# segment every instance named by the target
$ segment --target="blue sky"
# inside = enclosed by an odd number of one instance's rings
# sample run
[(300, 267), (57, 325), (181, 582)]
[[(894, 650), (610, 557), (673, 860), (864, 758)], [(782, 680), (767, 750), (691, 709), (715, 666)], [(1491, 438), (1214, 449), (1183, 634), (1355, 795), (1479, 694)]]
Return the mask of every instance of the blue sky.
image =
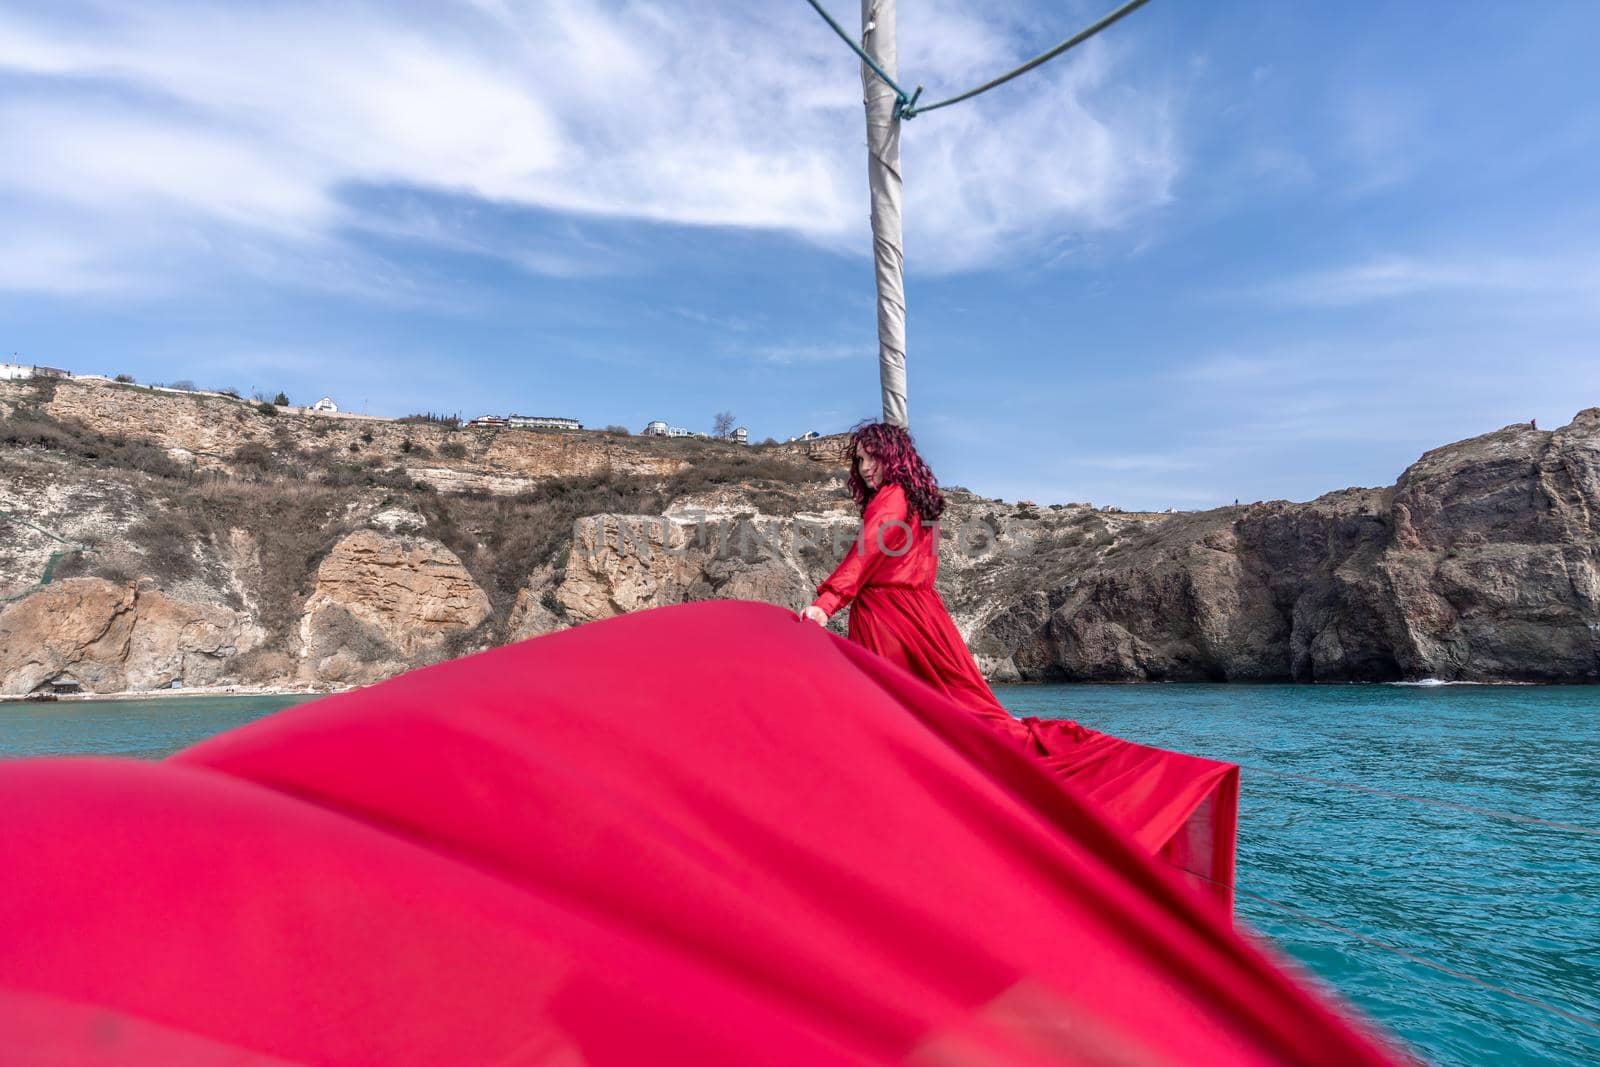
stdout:
[[(711, 5), (659, 3), (20, 3), (0, 7), (0, 345), (30, 363), (338, 400), (352, 410), (552, 413), (638, 429), (653, 417), (699, 428), (731, 409), (757, 438), (836, 430), (876, 413), (878, 398), (860, 86), (853, 59), (801, 0)], [(1591, 3), (1191, 3), (1156, 0), (1086, 47), (980, 100), (916, 118), (904, 130), (912, 430), (944, 482), (1007, 498), (1189, 508), (1387, 483), (1426, 448), (1532, 417), (1549, 427), (1600, 401), (1600, 89), (1589, 46), (1600, 37), (1600, 7)], [(939, 98), (1009, 66), (1102, 13), (1102, 4), (900, 0), (901, 76)]]

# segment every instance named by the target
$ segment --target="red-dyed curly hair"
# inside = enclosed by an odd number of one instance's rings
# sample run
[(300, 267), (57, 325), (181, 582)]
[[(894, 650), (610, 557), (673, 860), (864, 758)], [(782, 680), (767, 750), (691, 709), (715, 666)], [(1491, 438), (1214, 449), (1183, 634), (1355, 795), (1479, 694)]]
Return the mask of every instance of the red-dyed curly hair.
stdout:
[(854, 501), (863, 511), (874, 492), (867, 485), (860, 472), (856, 454), (858, 445), (879, 461), (883, 470), (883, 485), (896, 484), (902, 487), (912, 508), (921, 520), (929, 522), (937, 520), (944, 510), (945, 501), (931, 470), (917, 452), (909, 431), (903, 427), (883, 422), (867, 422), (854, 427), (848, 443), (846, 456), (850, 467), (848, 487)]

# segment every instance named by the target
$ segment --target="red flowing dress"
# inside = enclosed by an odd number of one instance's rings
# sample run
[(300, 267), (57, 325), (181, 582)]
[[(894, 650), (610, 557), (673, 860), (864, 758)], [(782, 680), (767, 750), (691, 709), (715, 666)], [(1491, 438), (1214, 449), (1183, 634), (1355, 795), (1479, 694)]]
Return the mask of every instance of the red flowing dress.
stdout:
[(903, 486), (889, 483), (872, 495), (865, 511), (861, 536), (829, 578), (819, 586), (815, 605), (830, 616), (847, 604), (852, 604), (847, 633), (850, 639), (902, 666), (928, 684), (981, 715), (1012, 720), (988, 686), (934, 586), (938, 563), (938, 529), (931, 523), (925, 525), (910, 508)]
[(1193, 886), (1230, 915), (1233, 908), (1239, 771), (1237, 765), (1133, 743), (1062, 719), (1014, 719), (993, 694), (934, 587), (938, 564), (938, 528), (919, 519), (901, 486), (888, 483), (868, 499), (861, 535), (835, 571), (819, 586), (815, 605), (829, 615), (850, 604), (849, 639), (880, 655), (969, 710), (1013, 742), (1043, 761), (1054, 779), (1095, 804), (1103, 814), (1164, 863), (1185, 873)]

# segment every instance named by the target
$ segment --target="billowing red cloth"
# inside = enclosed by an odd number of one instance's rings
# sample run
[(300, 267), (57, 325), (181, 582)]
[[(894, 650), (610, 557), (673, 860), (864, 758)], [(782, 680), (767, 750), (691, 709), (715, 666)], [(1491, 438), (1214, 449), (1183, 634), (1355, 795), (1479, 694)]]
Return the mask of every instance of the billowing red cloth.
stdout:
[(560, 1064), (757, 1063), (1369, 1064), (1391, 1062), (1387, 1051), (1236, 931), (1029, 753), (890, 663), (771, 606), (713, 601), (637, 613), (410, 673), (367, 689), (308, 703), (213, 739), (163, 763), (51, 759), (0, 764), (0, 1043), (9, 1062), (120, 1063)]
[(1101, 813), (1162, 862), (1185, 873), (1187, 882), (1228, 916), (1233, 912), (1239, 780), (1238, 765), (1138, 744), (1085, 728), (1073, 721), (1030, 718), (1019, 724), (1052, 776), (1069, 785)]
[(939, 535), (936, 526), (920, 521), (901, 486), (890, 483), (873, 494), (865, 508), (861, 532), (844, 559), (818, 589), (816, 605), (829, 615), (850, 604), (848, 638), (890, 661), (961, 704), (1027, 750), (1040, 755), (1057, 778), (1070, 782), (1145, 848), (1189, 874), (1194, 887), (1232, 914), (1239, 769), (1235, 765), (1143, 746), (1090, 730), (1072, 721), (1014, 720), (993, 694), (934, 587), (938, 564)]

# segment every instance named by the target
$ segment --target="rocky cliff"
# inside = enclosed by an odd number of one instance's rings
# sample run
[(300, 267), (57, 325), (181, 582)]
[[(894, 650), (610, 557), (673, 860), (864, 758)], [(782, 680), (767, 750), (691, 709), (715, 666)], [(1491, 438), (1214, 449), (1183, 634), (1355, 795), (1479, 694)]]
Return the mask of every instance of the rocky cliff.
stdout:
[[(104, 692), (232, 683), (312, 687), (369, 682), (418, 664), (640, 608), (708, 597), (740, 597), (801, 606), (855, 533), (835, 440), (751, 450), (716, 442), (663, 441), (262, 413), (252, 404), (81, 384), (0, 383), (0, 694), (23, 694), (64, 684)], [(1389, 488), (1340, 490), (1308, 503), (1275, 502), (1175, 515), (1126, 513), (1084, 505), (1020, 506), (953, 491), (944, 521), (940, 591), (987, 673), (996, 680), (1593, 680), (1600, 672), (1600, 409), (1552, 433), (1518, 425), (1426, 453)]]
[(263, 634), (246, 615), (220, 606), (174, 599), (156, 591), (94, 578), (78, 578), (57, 582), (11, 604), (0, 616), (0, 694), (25, 694), (62, 680), (70, 680), (91, 693), (109, 693), (170, 688), (175, 681), (192, 686), (214, 685), (229, 677), (231, 664), (260, 644)]
[(1385, 490), (1341, 490), (1306, 504), (1277, 502), (1176, 517), (1152, 523), (1093, 562), (1047, 581), (978, 629), (974, 648), (1010, 659), (1023, 677), (1123, 680), (1172, 679), (1346, 681), (1406, 679), (1588, 681), (1600, 675), (1600, 594), (1596, 561), (1600, 491), (1600, 409), (1589, 409), (1563, 429), (1546, 433), (1521, 424), (1429, 452)]

